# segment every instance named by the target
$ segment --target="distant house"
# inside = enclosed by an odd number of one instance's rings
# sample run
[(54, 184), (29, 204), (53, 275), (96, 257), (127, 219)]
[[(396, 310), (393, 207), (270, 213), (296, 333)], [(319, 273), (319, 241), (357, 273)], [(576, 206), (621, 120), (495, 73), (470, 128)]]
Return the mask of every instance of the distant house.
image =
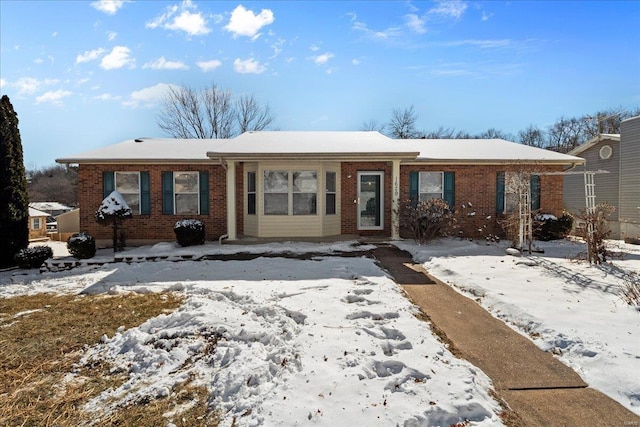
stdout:
[(50, 235), (52, 239), (65, 242), (74, 234), (80, 231), (80, 209), (75, 209), (68, 212), (61, 214), (56, 217), (57, 228), (56, 233), (51, 233)]
[(47, 237), (46, 221), (48, 216), (48, 213), (40, 211), (36, 209), (29, 207), (29, 239), (31, 240), (45, 238)]
[(106, 242), (110, 237), (110, 230), (95, 223), (94, 214), (104, 197), (114, 190), (121, 193), (136, 215), (124, 223), (127, 239), (131, 244), (174, 239), (173, 225), (182, 218), (194, 218), (205, 222), (207, 240), (223, 237), (232, 240), (244, 237), (285, 239), (336, 236), (377, 236), (395, 238), (399, 236), (399, 206), (404, 200), (441, 198), (459, 210), (464, 205), (467, 210), (461, 225), (466, 235), (495, 232), (499, 227), (497, 220), (509, 207), (505, 183), (515, 171), (526, 169), (539, 173), (532, 178), (533, 197), (532, 206), (546, 213), (560, 215), (563, 209), (562, 176), (542, 173), (560, 172), (584, 161), (580, 158), (497, 139), (451, 140), (393, 140), (377, 132), (277, 132), (248, 132), (229, 140), (137, 139), (58, 159), (58, 163), (79, 165), (80, 229)]
[(73, 208), (62, 204), (57, 202), (33, 202), (28, 204), (29, 206), (40, 211), (47, 212), (50, 216), (55, 217), (61, 214), (71, 211)]
[[(611, 237), (615, 238), (638, 237), (640, 233), (640, 116), (622, 121), (621, 134), (602, 134), (580, 145), (567, 154), (585, 159), (585, 164), (577, 166), (572, 171), (598, 171), (607, 173), (598, 173), (594, 175), (596, 203), (607, 203), (615, 207), (615, 211), (608, 220), (612, 232)], [(564, 201), (566, 209), (573, 213), (578, 213), (584, 210), (586, 205), (585, 196), (585, 183), (583, 173), (564, 176)]]

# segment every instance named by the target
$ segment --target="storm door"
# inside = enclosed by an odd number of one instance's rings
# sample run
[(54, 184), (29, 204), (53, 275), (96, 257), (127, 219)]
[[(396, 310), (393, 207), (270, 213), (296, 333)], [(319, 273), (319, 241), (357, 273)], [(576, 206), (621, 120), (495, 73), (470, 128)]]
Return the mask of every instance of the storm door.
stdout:
[(359, 230), (374, 230), (383, 229), (384, 225), (383, 211), (384, 205), (383, 195), (384, 181), (384, 172), (358, 172), (357, 217)]

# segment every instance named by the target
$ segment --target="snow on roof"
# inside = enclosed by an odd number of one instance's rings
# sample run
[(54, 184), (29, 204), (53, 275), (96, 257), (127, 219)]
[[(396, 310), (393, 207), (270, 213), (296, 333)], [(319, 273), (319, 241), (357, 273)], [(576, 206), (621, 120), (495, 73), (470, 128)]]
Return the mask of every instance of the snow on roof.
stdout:
[(48, 217), (49, 215), (48, 213), (29, 207), (29, 217)]
[(593, 146), (603, 141), (609, 141), (620, 142), (620, 134), (601, 134), (595, 137), (584, 143), (576, 147), (567, 154), (577, 156), (579, 155)]
[(400, 144), (376, 131), (260, 131), (258, 132), (247, 132), (208, 152), (208, 156), (212, 158), (221, 157), (252, 157), (290, 155), (324, 155), (337, 157), (347, 155), (369, 156), (378, 155), (396, 156), (414, 158), (417, 153), (414, 148)]
[(129, 140), (113, 145), (75, 155), (71, 157), (56, 159), (57, 163), (203, 163), (221, 159), (296, 159), (309, 156), (315, 160), (330, 158), (339, 160), (359, 158), (398, 159), (405, 161), (432, 162), (500, 162), (527, 161), (568, 164), (584, 162), (580, 158), (498, 139), (429, 139), (395, 140), (373, 131), (262, 131), (258, 132), (247, 132), (233, 139), (206, 140), (198, 139), (167, 139), (145, 138)]
[(218, 146), (223, 144), (228, 140), (220, 139), (185, 139), (163, 138), (138, 138), (124, 141), (120, 143), (77, 154), (70, 157), (56, 159), (57, 163), (67, 164), (80, 163), (127, 163), (138, 162), (142, 163), (183, 162), (208, 162), (212, 161), (206, 156), (207, 151), (213, 150)]
[(581, 158), (521, 144), (500, 139), (414, 139), (401, 141), (421, 151), (416, 161), (425, 162), (506, 162), (531, 161), (547, 163), (557, 163), (568, 164), (585, 162)]
[(71, 210), (72, 208), (57, 202), (33, 202), (28, 204), (29, 206), (42, 211), (52, 211), (67, 210)]

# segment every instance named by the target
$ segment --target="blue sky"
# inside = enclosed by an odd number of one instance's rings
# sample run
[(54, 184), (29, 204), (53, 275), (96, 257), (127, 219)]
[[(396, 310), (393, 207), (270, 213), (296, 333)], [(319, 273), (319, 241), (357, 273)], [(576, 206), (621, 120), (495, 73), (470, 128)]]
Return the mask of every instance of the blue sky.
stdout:
[(18, 114), (27, 169), (51, 165), (56, 158), (142, 136), (164, 136), (156, 123), (159, 100), (168, 85), (202, 87), (213, 82), (238, 94), (253, 94), (261, 104), (269, 104), (276, 117), (275, 128), (283, 130), (359, 130), (365, 121), (387, 122), (393, 109), (413, 105), (419, 117), (417, 128), (425, 130), (447, 127), (478, 133), (492, 127), (514, 134), (531, 124), (545, 128), (562, 116), (571, 117), (615, 107), (637, 107), (640, 103), (640, 1), (518, 1), (384, 2), (292, 1), (236, 2), (214, 1), (24, 1), (0, 0), (0, 92), (9, 95)]

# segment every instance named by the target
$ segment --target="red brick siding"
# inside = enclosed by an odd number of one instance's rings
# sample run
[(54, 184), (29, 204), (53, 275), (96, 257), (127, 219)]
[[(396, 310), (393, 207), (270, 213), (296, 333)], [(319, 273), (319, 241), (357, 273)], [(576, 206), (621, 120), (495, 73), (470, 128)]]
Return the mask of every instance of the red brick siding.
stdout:
[[(390, 162), (343, 162), (341, 165), (341, 216), (342, 220), (341, 231), (342, 234), (355, 234), (365, 236), (379, 235), (380, 236), (391, 236), (391, 200), (392, 182), (391, 175), (392, 167)], [(357, 230), (357, 208), (353, 201), (357, 199), (357, 193), (358, 179), (357, 174), (359, 171), (376, 172), (380, 171), (384, 172), (384, 229), (380, 230)]]
[[(149, 171), (150, 177), (151, 215), (136, 215), (132, 218), (123, 222), (123, 229), (127, 240), (172, 241), (176, 239), (172, 228), (178, 220), (188, 218), (197, 219), (205, 223), (206, 240), (214, 240), (227, 231), (226, 222), (226, 172), (221, 165), (185, 165), (181, 164), (167, 165), (94, 165), (82, 164), (79, 169), (78, 186), (80, 205), (80, 230), (88, 232), (97, 239), (111, 239), (111, 227), (97, 224), (94, 218), (94, 214), (103, 199), (103, 171)], [(208, 215), (163, 215), (162, 210), (162, 171), (205, 171), (209, 173), (209, 182), (210, 194)]]
[[(426, 172), (455, 172), (455, 202), (457, 211), (461, 209), (462, 204), (472, 203), (472, 207), (464, 210), (468, 212), (475, 212), (474, 216), (464, 215), (459, 215), (460, 220), (459, 224), (465, 236), (472, 237), (478, 237), (491, 233), (501, 234), (501, 227), (497, 224), (496, 205), (496, 176), (498, 171), (510, 171), (521, 170), (524, 166), (510, 165), (469, 165), (433, 166), (422, 165), (414, 166), (406, 165), (401, 167), (400, 181), (401, 189), (401, 200), (409, 199), (409, 175), (411, 171)], [(540, 175), (540, 207), (542, 212), (553, 214), (557, 216), (562, 214), (563, 203), (562, 199), (563, 179), (561, 175)], [(562, 166), (550, 166), (532, 165), (524, 167), (536, 172), (562, 171)], [(484, 229), (480, 233), (478, 229)]]

